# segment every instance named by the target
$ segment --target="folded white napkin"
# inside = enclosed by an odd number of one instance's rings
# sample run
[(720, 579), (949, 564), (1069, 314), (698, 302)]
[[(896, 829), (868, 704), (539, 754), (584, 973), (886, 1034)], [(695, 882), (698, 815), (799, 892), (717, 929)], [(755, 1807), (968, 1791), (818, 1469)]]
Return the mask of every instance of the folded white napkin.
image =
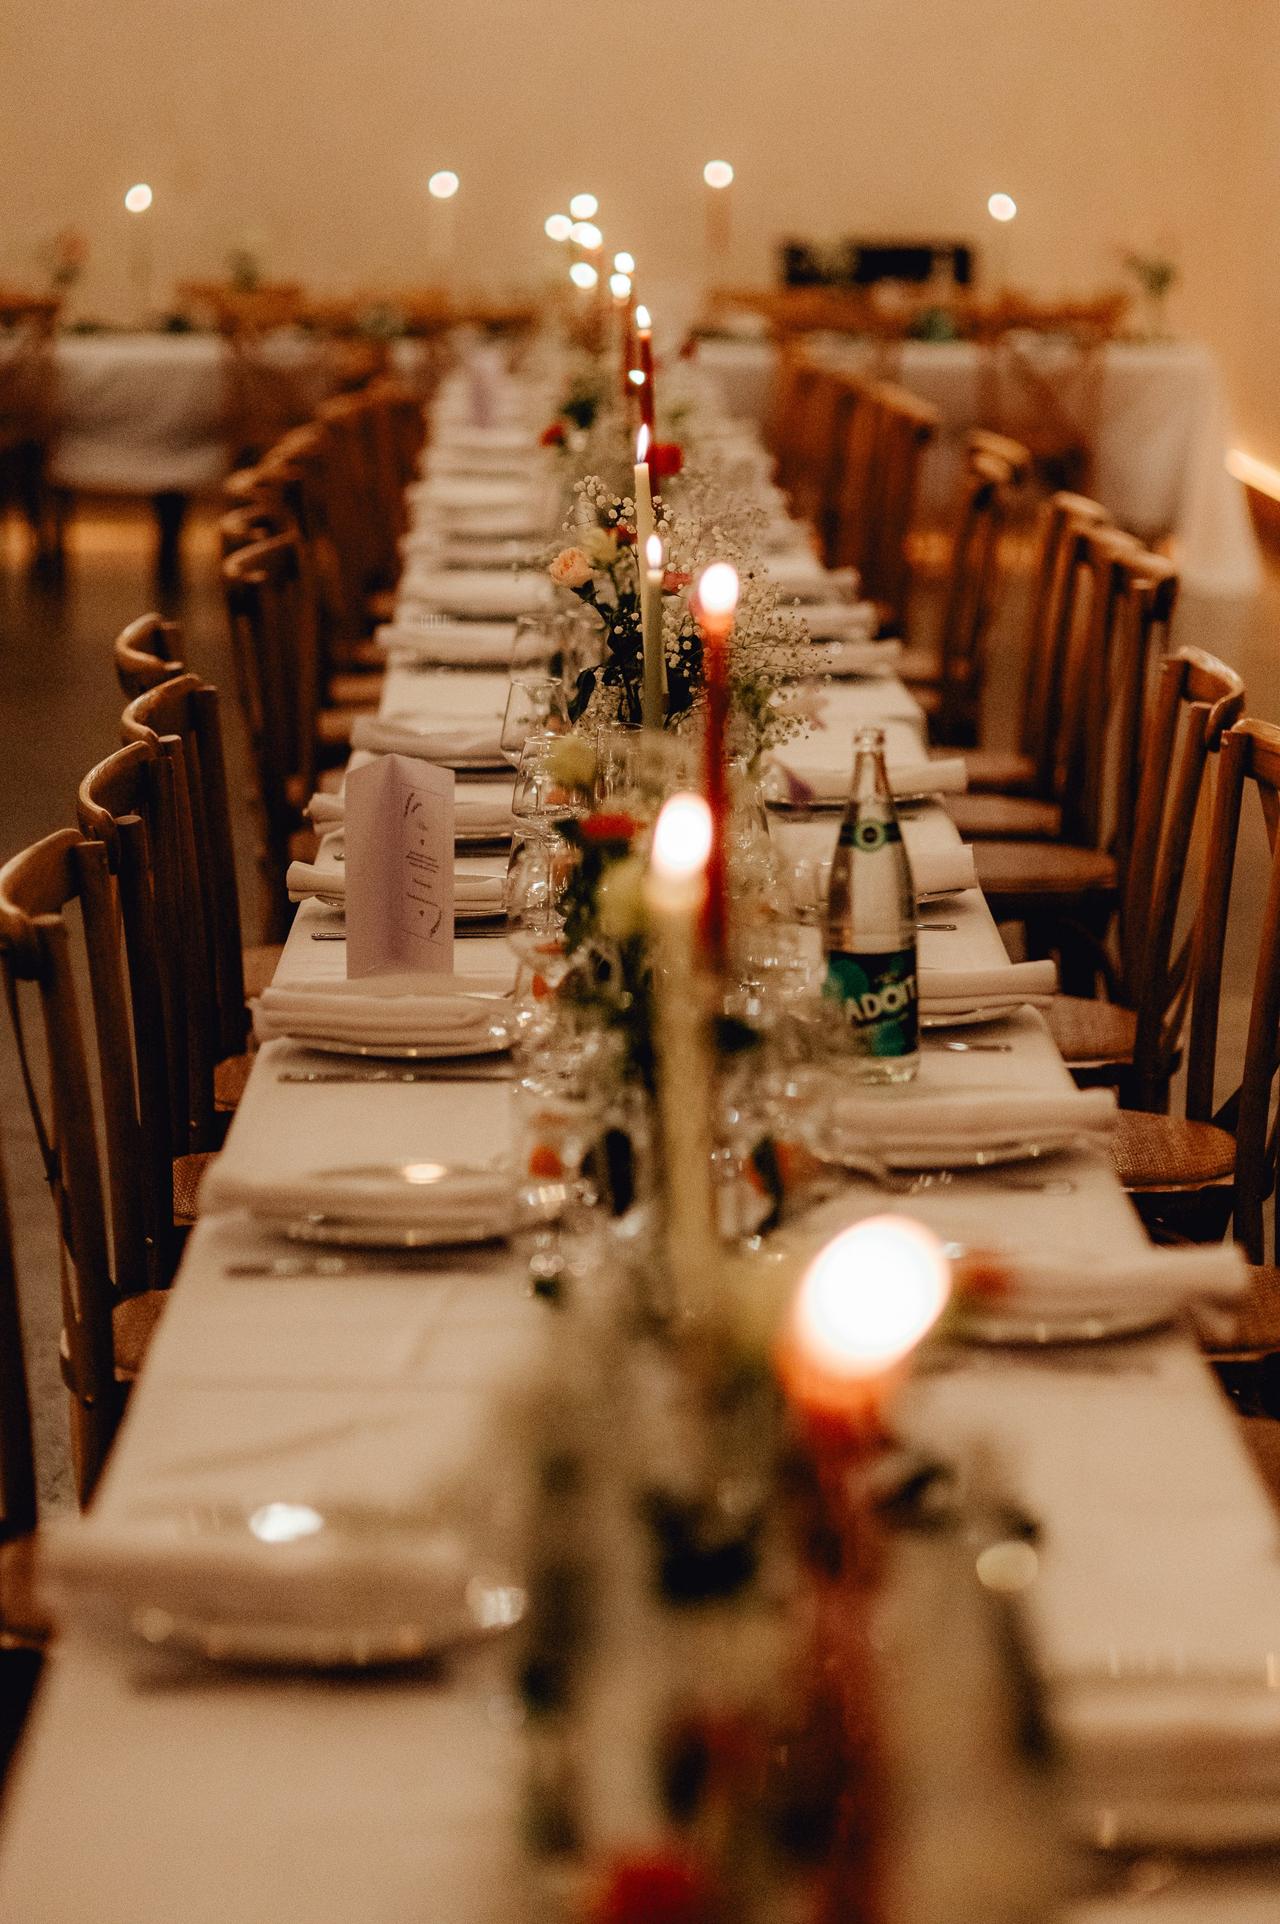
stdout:
[(155, 1468), (123, 1501), (42, 1532), (42, 1580), (58, 1619), (113, 1633), (145, 1612), (165, 1614), (179, 1636), (186, 1625), (225, 1632), (227, 1649), (287, 1657), (293, 1637), (305, 1662), (308, 1633), (350, 1658), (368, 1641), (387, 1655), (409, 1655), (396, 1628), (405, 1625), (436, 1646), (476, 1631), (475, 1578), (521, 1583), (521, 1525), (530, 1501), (522, 1466), (533, 1460), (525, 1442), (532, 1415), (525, 1387), (541, 1354), (533, 1332), (517, 1369), (510, 1350), (493, 1360), (479, 1384), (432, 1386), (430, 1398), (398, 1396), (384, 1386), (326, 1393), (246, 1418), (238, 1409), (234, 1434)]
[(1117, 1111), (1114, 1093), (1106, 1089), (1031, 1091), (999, 1087), (979, 1088), (943, 1087), (932, 1082), (893, 1086), (843, 1085), (829, 1106), (828, 1121), (844, 1142), (865, 1144), (869, 1152), (942, 1148), (980, 1149), (1010, 1142), (1031, 1142), (1066, 1136), (1089, 1136), (1103, 1141), (1115, 1126)]
[[(848, 799), (851, 771), (849, 766), (836, 764), (794, 767), (789, 763), (784, 750), (773, 756), (773, 763), (786, 788), (776, 799), (796, 805), (812, 803), (830, 806), (843, 803)], [(962, 755), (952, 757), (917, 761), (889, 760), (886, 766), (891, 792), (898, 797), (965, 792), (968, 780), (967, 766)]]
[(494, 506), (459, 503), (410, 503), (414, 531), (423, 533), (428, 547), (431, 542), (519, 540), (527, 543), (537, 541), (544, 533), (545, 516), (540, 513), (537, 502), (531, 498), (526, 502)]
[(518, 1189), (512, 1171), (447, 1167), (430, 1163), (404, 1165), (415, 1173), (412, 1179), (403, 1178), (393, 1167), (360, 1166), (357, 1148), (348, 1163), (337, 1163), (281, 1181), (267, 1175), (223, 1178), (216, 1189), (219, 1211), (244, 1209), (260, 1218), (286, 1222), (314, 1213), (337, 1219), (415, 1224), (430, 1228), (442, 1237), (510, 1233), (514, 1220)]
[[(346, 901), (346, 871), (344, 865), (331, 862), (310, 863), (295, 861), (287, 869), (286, 882), (290, 901), (300, 902), (314, 896), (336, 903)], [(454, 913), (461, 919), (492, 916), (500, 913), (503, 907), (504, 878), (500, 875), (481, 875), (454, 872)]]
[(499, 476), (429, 476), (412, 484), (406, 492), (411, 504), (452, 509), (499, 509), (529, 511), (534, 505), (528, 480)]
[(952, 894), (976, 887), (977, 881), (972, 847), (967, 844), (958, 844), (953, 847), (942, 849), (913, 849), (909, 855), (917, 896)]
[(978, 1266), (979, 1280), (999, 1286), (984, 1293), (974, 1303), (975, 1314), (1014, 1315), (1032, 1320), (1113, 1312), (1169, 1311), (1191, 1300), (1232, 1301), (1241, 1295), (1248, 1281), (1248, 1267), (1238, 1246), (1226, 1244), (1147, 1249), (1138, 1254), (1111, 1258), (1091, 1256), (1086, 1263), (1072, 1250), (1005, 1253), (998, 1249), (967, 1259)]
[[(493, 782), (469, 782), (455, 792), (454, 805), (455, 836), (460, 839), (499, 838), (513, 832), (514, 820), (511, 810), (512, 786), (509, 781), (498, 780)], [(310, 820), (318, 826), (329, 828), (343, 823), (345, 819), (345, 796), (318, 792), (308, 802), (306, 812)]]
[(431, 446), (441, 451), (500, 454), (536, 453), (538, 449), (537, 439), (531, 430), (515, 425), (500, 424), (477, 426), (462, 422), (449, 422), (438, 431)]
[(414, 604), (465, 617), (491, 620), (541, 612), (553, 606), (554, 588), (548, 577), (540, 571), (528, 570), (507, 572), (477, 569), (433, 570), (410, 568), (402, 577), (397, 590), (397, 603), (402, 607)]
[(852, 595), (857, 589), (857, 576), (853, 569), (828, 569), (813, 555), (773, 555), (766, 560), (766, 571), (770, 581), (784, 598), (797, 598), (803, 601), (830, 602), (844, 592)]
[(427, 478), (481, 477), (510, 478), (525, 481), (535, 475), (543, 458), (537, 449), (501, 449), (469, 448), (438, 444), (430, 450), (425, 466)]
[(447, 766), (492, 765), (503, 761), (500, 744), (501, 718), (461, 718), (434, 726), (413, 719), (359, 715), (353, 723), (351, 738), (353, 748), (415, 757)]
[(878, 611), (873, 603), (861, 602), (823, 602), (804, 605), (797, 611), (814, 641), (870, 640), (874, 638), (878, 624)]
[(381, 625), (375, 632), (376, 645), (391, 655), (423, 662), (505, 667), (510, 663), (515, 627), (513, 621), (458, 621), (441, 618), (417, 622), (407, 621)]
[(827, 675), (839, 677), (875, 677), (891, 673), (899, 660), (902, 652), (902, 643), (893, 639), (880, 641), (867, 637), (855, 639), (817, 642), (808, 650), (795, 671), (797, 679)]
[(920, 968), (916, 980), (921, 1013), (937, 1015), (960, 1014), (972, 1009), (999, 1009), (1012, 1003), (1046, 1007), (1052, 1000), (1057, 986), (1057, 966), (1051, 960), (1011, 963), (983, 969)]
[(336, 978), (307, 989), (268, 987), (254, 1005), (254, 1032), (262, 1043), (277, 1037), (316, 1037), (340, 1042), (483, 1047), (493, 1043), (492, 1031), (503, 1015), (503, 997), (494, 977), (479, 974), (429, 975), (405, 972), (357, 979)]

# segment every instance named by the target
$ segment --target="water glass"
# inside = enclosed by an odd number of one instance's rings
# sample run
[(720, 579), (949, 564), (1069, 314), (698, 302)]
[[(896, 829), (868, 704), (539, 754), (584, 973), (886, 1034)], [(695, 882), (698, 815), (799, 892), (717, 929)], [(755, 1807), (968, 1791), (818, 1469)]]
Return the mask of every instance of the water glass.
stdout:
[(513, 767), (519, 767), (526, 744), (533, 734), (550, 735), (567, 732), (569, 726), (566, 697), (562, 681), (546, 675), (513, 675), (508, 692), (500, 739), (501, 753)]

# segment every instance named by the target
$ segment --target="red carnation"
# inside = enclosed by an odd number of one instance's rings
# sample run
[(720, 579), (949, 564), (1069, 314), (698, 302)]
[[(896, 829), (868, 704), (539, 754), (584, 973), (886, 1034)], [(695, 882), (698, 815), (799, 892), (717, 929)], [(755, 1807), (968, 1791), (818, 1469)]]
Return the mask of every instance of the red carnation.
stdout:
[(610, 530), (616, 537), (619, 546), (626, 546), (633, 545), (636, 539), (635, 530), (625, 523), (619, 522)]
[(610, 1869), (597, 1905), (591, 1910), (592, 1924), (711, 1924), (716, 1913), (715, 1892), (708, 1871), (680, 1853), (671, 1851), (619, 1859)]
[(582, 818), (579, 824), (579, 831), (584, 838), (592, 842), (631, 841), (639, 825), (635, 818), (625, 812), (597, 812)]
[(540, 444), (545, 447), (554, 447), (564, 445), (566, 437), (565, 427), (562, 421), (556, 420), (549, 424), (543, 431), (540, 437)]
[(678, 475), (683, 469), (683, 449), (679, 443), (655, 443), (649, 449), (648, 462), (652, 476), (659, 479)]
[(663, 575), (662, 588), (665, 593), (673, 594), (688, 586), (692, 579), (692, 574), (687, 571), (668, 569)]

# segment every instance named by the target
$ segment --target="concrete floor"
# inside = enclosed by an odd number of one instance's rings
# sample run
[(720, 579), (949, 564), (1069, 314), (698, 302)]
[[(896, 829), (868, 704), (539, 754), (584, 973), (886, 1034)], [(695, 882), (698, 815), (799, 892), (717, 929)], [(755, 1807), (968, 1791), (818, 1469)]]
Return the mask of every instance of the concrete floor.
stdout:
[[(15, 533), (0, 551), (0, 859), (73, 819), (76, 784), (90, 766), (117, 744), (121, 701), (112, 672), (110, 642), (128, 620), (158, 605), (151, 582), (152, 526), (141, 508), (82, 508), (74, 524), (66, 585), (56, 593), (28, 582)], [(52, 1213), (35, 1149), (7, 1023), (0, 1023), (0, 1146), (8, 1176), (33, 1393), (42, 1492), (49, 1506), (70, 1502), (65, 1403), (57, 1368), (58, 1292)], [(1179, 614), (1175, 637), (1220, 655), (1244, 674), (1251, 712), (1280, 720), (1280, 565), (1271, 565), (1260, 601), (1252, 606), (1186, 600)], [(195, 516), (186, 535), (186, 590), (162, 609), (185, 622), (187, 660), (228, 693), (233, 685), (216, 575), (212, 517)], [(1260, 912), (1261, 829), (1253, 824), (1244, 851), (1236, 921), (1228, 962), (1225, 1054), (1230, 1062), (1243, 1046), (1250, 948)], [(1011, 738), (1015, 676), (996, 672), (991, 679), (987, 734), (996, 742)], [(256, 939), (248, 812), (241, 804), (237, 822), (247, 939)], [(233, 703), (227, 706), (232, 789), (239, 802), (248, 789), (244, 748)], [(998, 634), (992, 648), (993, 664), (1010, 658)], [(1017, 588), (1010, 597), (1008, 629), (1016, 632)]]

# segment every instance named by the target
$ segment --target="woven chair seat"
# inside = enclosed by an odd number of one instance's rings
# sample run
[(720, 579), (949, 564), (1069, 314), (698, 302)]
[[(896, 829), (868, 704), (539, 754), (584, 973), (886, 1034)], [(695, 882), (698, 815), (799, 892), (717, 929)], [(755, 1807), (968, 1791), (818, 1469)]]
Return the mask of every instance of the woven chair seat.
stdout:
[(1098, 1064), (1131, 1062), (1136, 1036), (1136, 1013), (1112, 1003), (1080, 997), (1057, 995), (1045, 1014), (1053, 1040), (1068, 1066), (1081, 1067)]
[(375, 673), (353, 671), (336, 673), (330, 676), (327, 687), (327, 702), (331, 708), (353, 708), (364, 709), (376, 706), (382, 695), (383, 678)]
[(254, 1056), (250, 1051), (220, 1060), (214, 1067), (214, 1102), (216, 1110), (223, 1113), (234, 1112), (243, 1096), (253, 1064)]
[(1232, 1136), (1214, 1125), (1139, 1111), (1122, 1111), (1110, 1146), (1116, 1173), (1126, 1190), (1145, 1192), (1185, 1191), (1230, 1181), (1234, 1170), (1236, 1144)]
[(962, 836), (966, 839), (1052, 840), (1060, 831), (1061, 812), (1055, 804), (1032, 797), (989, 793), (973, 793), (947, 797), (946, 803), (948, 811)]
[(37, 1537), (34, 1531), (0, 1544), (0, 1649), (40, 1648), (47, 1639), (52, 1626), (39, 1600), (37, 1577)]
[(216, 1154), (213, 1150), (186, 1155), (176, 1158), (173, 1165), (173, 1216), (176, 1226), (187, 1227), (194, 1223), (198, 1210), (198, 1192), (205, 1173)]
[(1114, 890), (1117, 878), (1115, 861), (1103, 852), (1060, 843), (1033, 843), (999, 840), (976, 842), (974, 852), (979, 885), (988, 897), (1030, 898), (1067, 897)]
[[(118, 1382), (132, 1382), (140, 1373), (147, 1349), (169, 1296), (168, 1290), (151, 1290), (119, 1300), (112, 1308), (112, 1321), (115, 1375)], [(70, 1388), (69, 1361), (64, 1332), (60, 1339), (60, 1359), (64, 1378)]]
[(272, 981), (283, 952), (283, 944), (251, 945), (244, 949), (242, 963), (246, 998), (257, 998)]
[[(970, 792), (985, 793), (1029, 794), (1035, 789), (1036, 767), (1032, 758), (1018, 751), (979, 747), (964, 751)], [(941, 756), (949, 751), (939, 750)]]

